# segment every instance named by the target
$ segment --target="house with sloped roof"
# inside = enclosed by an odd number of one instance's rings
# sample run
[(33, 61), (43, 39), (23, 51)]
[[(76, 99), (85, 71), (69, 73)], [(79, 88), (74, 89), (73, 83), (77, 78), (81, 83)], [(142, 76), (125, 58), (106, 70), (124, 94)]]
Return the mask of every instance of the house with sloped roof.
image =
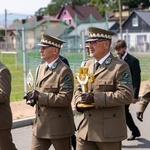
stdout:
[[(128, 47), (130, 51), (143, 52), (150, 51), (150, 11), (134, 10), (124, 22), (122, 25), (122, 35), (123, 39), (127, 42)], [(118, 32), (118, 37), (120, 37), (120, 35)]]
[(19, 21), (8, 26), (7, 31), (8, 39), (8, 48), (10, 49), (9, 47), (13, 47), (11, 49), (16, 49), (17, 47), (17, 45), (22, 45), (21, 43), (22, 37), (22, 33), (21, 32), (23, 28), (25, 32), (25, 37), (26, 49), (32, 49), (36, 47), (39, 42), (41, 38), (41, 34), (44, 33), (46, 33), (56, 37), (59, 37), (68, 26), (63, 23), (62, 22), (62, 21), (53, 17), (47, 16), (38, 16), (40, 17), (34, 16), (30, 16), (26, 19), (22, 19), (24, 20)]
[(70, 5), (66, 5), (62, 7), (62, 8), (55, 16), (56, 19), (60, 19), (61, 20), (70, 26), (73, 26), (74, 28), (79, 24), (76, 22), (82, 21), (86, 21), (86, 19), (89, 23), (90, 22), (89, 19), (91, 19), (99, 21), (103, 19), (102, 15), (98, 12), (97, 8), (89, 6), (80, 6), (72, 4)]

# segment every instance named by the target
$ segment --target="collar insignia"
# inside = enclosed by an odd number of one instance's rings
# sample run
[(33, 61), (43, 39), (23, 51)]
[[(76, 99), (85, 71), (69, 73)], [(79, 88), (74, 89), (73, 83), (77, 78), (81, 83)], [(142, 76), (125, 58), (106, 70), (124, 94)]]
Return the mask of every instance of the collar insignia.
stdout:
[(52, 67), (52, 70), (56, 68), (58, 64), (58, 63), (55, 62)]
[(110, 63), (112, 59), (110, 57), (105, 60), (106, 65), (110, 64)]

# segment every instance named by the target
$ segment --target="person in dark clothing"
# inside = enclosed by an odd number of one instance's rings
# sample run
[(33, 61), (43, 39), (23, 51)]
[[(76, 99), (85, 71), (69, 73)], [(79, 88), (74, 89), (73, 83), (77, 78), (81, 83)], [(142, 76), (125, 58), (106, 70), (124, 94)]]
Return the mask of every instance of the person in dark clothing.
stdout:
[(70, 67), (69, 63), (67, 59), (61, 55), (59, 55), (60, 59), (67, 65), (69, 66), (67, 67)]
[[(141, 74), (140, 74), (141, 72), (139, 60), (130, 54), (125, 50), (127, 49), (126, 42), (123, 40), (119, 40), (115, 42), (114, 47), (116, 54), (128, 64), (130, 68), (132, 78), (134, 93), (134, 98), (132, 102), (132, 103), (136, 103), (138, 100), (140, 86), (141, 80)], [(126, 140), (134, 140), (135, 138), (140, 136), (141, 135), (139, 130), (137, 126), (135, 124), (131, 115), (130, 111), (129, 110), (129, 106), (131, 105), (125, 105), (126, 122), (128, 127), (132, 132), (132, 135)]]
[[(74, 149), (75, 150), (76, 150), (76, 136), (74, 134), (71, 138), (72, 145)], [(61, 56), (59, 56), (62, 61), (67, 65), (70, 67), (68, 60), (64, 57), (60, 55)]]
[[(70, 67), (69, 63), (67, 59), (61, 55), (59, 55), (60, 59), (67, 65), (69, 66), (67, 67)], [(41, 63), (44, 63), (45, 61), (43, 59)]]

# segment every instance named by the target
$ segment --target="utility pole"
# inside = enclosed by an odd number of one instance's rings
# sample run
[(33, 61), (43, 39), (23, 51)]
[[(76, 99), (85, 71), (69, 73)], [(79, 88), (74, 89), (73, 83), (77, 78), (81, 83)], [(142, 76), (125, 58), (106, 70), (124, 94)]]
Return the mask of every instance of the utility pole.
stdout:
[(85, 30), (83, 30), (85, 29), (81, 30), (82, 42), (82, 46), (83, 58), (83, 62), (86, 58), (85, 47)]
[(8, 42), (7, 29), (7, 10), (5, 8), (5, 50), (8, 51)]
[(119, 17), (120, 29), (120, 36), (122, 40), (122, 5), (121, 0), (119, 0)]

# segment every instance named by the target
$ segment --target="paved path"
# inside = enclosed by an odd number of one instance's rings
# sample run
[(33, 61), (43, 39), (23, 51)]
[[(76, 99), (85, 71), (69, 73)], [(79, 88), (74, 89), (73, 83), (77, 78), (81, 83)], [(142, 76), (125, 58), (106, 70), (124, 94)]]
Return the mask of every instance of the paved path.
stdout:
[[(145, 121), (141, 122), (136, 118), (136, 112), (138, 107), (138, 103), (136, 104), (134, 104), (130, 105), (130, 109), (131, 113), (136, 125), (137, 125), (141, 133), (141, 135), (137, 140), (131, 141), (124, 140), (122, 143), (123, 147), (122, 145), (123, 149), (121, 150), (150, 150), (150, 104), (147, 108), (144, 114), (144, 120)], [(131, 133), (128, 129), (128, 136), (132, 135), (131, 134)]]
[[(138, 106), (138, 102), (137, 104), (133, 104), (130, 106), (130, 110), (137, 126), (138, 126), (141, 132), (141, 137), (137, 138), (137, 140), (131, 141), (124, 140), (122, 143), (122, 150), (150, 150), (150, 116), (150, 107), (149, 105), (144, 114), (144, 121), (142, 122), (141, 123), (138, 119), (137, 121), (135, 114)], [(25, 126), (27, 127), (17, 128), (12, 130), (13, 138), (14, 142), (19, 150), (30, 150), (31, 138), (32, 130), (32, 126)], [(76, 116), (75, 118), (75, 122), (77, 126), (81, 118), (80, 116)], [(128, 135), (129, 137), (131, 133), (128, 129)], [(51, 146), (50, 150), (54, 150)]]

